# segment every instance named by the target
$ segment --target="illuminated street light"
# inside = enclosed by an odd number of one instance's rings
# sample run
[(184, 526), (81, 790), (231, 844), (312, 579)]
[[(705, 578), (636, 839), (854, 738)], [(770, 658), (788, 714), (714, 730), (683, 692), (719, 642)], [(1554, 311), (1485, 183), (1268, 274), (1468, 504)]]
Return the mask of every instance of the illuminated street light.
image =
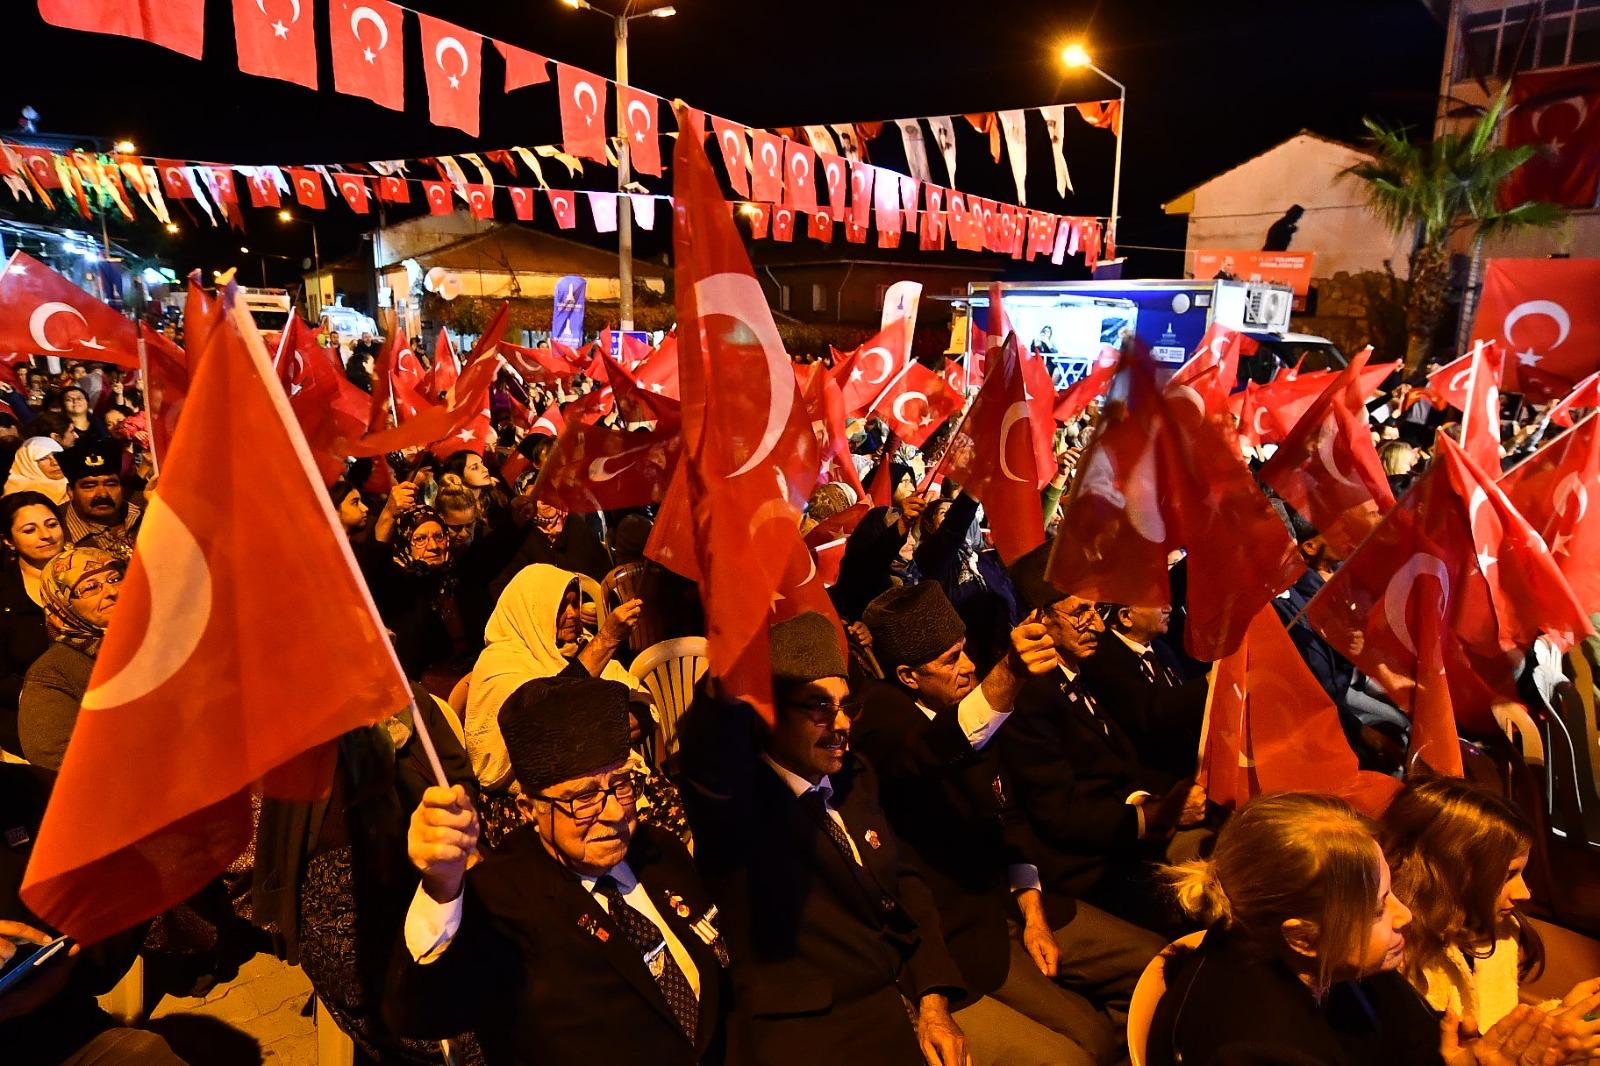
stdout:
[(115, 143), (113, 149), (116, 153), (123, 154), (133, 154), (136, 150), (136, 145), (129, 140), (123, 139)]
[(1074, 42), (1064, 47), (1060, 58), (1067, 67), (1075, 69), (1092, 66), (1092, 59), (1086, 48), (1079, 42)]
[(170, 222), (165, 225), (166, 232), (170, 234), (177, 234), (180, 229), (176, 223)]
[[(1087, 48), (1080, 42), (1072, 42), (1064, 47), (1061, 53), (1061, 61), (1068, 69), (1089, 69), (1119, 89), (1120, 121), (1125, 130), (1126, 116), (1126, 86), (1097, 66)], [(1120, 130), (1116, 132), (1116, 142), (1112, 196), (1109, 220), (1108, 235), (1114, 245), (1119, 217), (1120, 190), (1123, 136)]]

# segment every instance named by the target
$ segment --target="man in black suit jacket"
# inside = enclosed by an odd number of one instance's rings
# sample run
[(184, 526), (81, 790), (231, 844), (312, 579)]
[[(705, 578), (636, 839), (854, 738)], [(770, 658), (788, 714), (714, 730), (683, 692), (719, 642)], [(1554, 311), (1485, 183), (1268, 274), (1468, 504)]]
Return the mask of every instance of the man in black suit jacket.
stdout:
[(945, 946), (935, 906), (923, 878), (904, 854), (878, 801), (878, 778), (870, 763), (850, 750), (851, 724), (857, 709), (845, 680), (847, 669), (837, 632), (823, 616), (810, 612), (771, 628), (771, 648), (776, 722), (767, 727), (744, 702), (730, 702), (702, 693), (680, 723), (680, 753), (686, 785), (682, 793), (696, 841), (696, 859), (718, 905), (734, 963), (727, 1029), (727, 1062), (765, 1066), (964, 1066), (965, 1038), (949, 1014), (948, 1001), (964, 994), (961, 977)]
[(1062, 661), (1055, 675), (1030, 678), (1016, 700), (1016, 711), (998, 739), (1001, 760), (1015, 784), (1018, 800), (1042, 846), (1039, 864), (1046, 888), (1093, 902), (1117, 914), (1149, 920), (1147, 860), (1159, 857), (1179, 826), (1199, 825), (1205, 815), (1205, 795), (1189, 779), (1177, 780), (1142, 763), (1129, 737), (1082, 683), (1081, 671), (1105, 632), (1093, 601), (1060, 593), (1043, 578), (1048, 544), (1021, 558), (1012, 569), (1019, 596), (1039, 613)]
[(1172, 613), (1169, 603), (1155, 606), (1103, 603), (1098, 606), (1107, 630), (1083, 665), (1082, 680), (1099, 707), (1112, 717), (1128, 736), (1143, 763), (1179, 778), (1194, 771), (1208, 687), (1204, 677), (1182, 681), (1175, 657), (1162, 641)]
[(717, 928), (717, 914), (687, 853), (674, 836), (639, 824), (634, 807), (640, 783), (626, 768), (629, 730), (626, 687), (606, 680), (561, 678), (530, 681), (510, 697), (498, 716), (521, 791), (517, 804), (531, 824), (514, 831), (497, 851), (466, 874), (479, 835), (476, 816), (461, 787), (428, 789), (411, 822), (407, 847), (423, 878), (410, 910), (384, 1010), (392, 1026), (411, 1036), (436, 1037), (475, 1030), (490, 1064), (638, 1064), (642, 1066), (695, 1066), (720, 1038), (720, 1003), (727, 952)]
[(1054, 930), (1073, 918), (1073, 900), (1052, 897), (1048, 909), (1030, 856), (1034, 846), (1024, 815), (1008, 802), (1010, 791), (991, 742), (1006, 726), (1018, 687), (1030, 673), (1057, 670), (1059, 661), (1039, 622), (1028, 621), (1009, 632), (1010, 655), (991, 669), (981, 684), (966, 650), (966, 628), (939, 584), (930, 581), (889, 590), (872, 601), (864, 615), (875, 655), (887, 677), (866, 683), (854, 737), (881, 774), (883, 805), (902, 842), (927, 875), (952, 956), (960, 968), (969, 993), (954, 1012), (979, 1063), (1020, 1061), (1015, 1052), (1024, 1051), (1041, 1063), (1088, 1064), (1112, 1062), (1120, 1050), (1120, 1033), (1085, 998), (1052, 982), (1062, 967)]

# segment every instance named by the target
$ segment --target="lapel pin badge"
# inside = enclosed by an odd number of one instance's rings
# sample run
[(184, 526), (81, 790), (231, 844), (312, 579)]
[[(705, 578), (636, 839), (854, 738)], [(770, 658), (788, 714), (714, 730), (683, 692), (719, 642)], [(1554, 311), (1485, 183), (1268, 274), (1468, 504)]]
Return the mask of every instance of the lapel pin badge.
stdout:
[(876, 830), (869, 830), (864, 835), (865, 842), (875, 851), (881, 847), (881, 839)]

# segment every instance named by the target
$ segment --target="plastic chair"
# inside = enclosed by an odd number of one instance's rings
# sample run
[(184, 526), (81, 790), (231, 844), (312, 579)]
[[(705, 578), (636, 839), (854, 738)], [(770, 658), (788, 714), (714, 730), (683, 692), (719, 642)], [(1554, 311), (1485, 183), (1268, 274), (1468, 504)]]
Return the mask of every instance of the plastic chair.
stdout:
[(328, 1013), (320, 997), (316, 1000), (315, 1017), (319, 1066), (353, 1066), (355, 1058), (355, 1049), (352, 1039), (342, 1030)]
[(1166, 960), (1178, 951), (1198, 947), (1206, 932), (1202, 930), (1184, 936), (1170, 943), (1148, 963), (1135, 986), (1129, 1005), (1127, 1023), (1127, 1043), (1131, 1066), (1144, 1066), (1149, 1033), (1156, 1007), (1166, 990), (1165, 969)]
[(643, 650), (629, 669), (651, 695), (658, 715), (658, 734), (656, 746), (656, 767), (664, 769), (678, 751), (678, 722), (693, 700), (694, 687), (708, 667), (707, 642), (704, 637), (692, 636), (662, 641)]

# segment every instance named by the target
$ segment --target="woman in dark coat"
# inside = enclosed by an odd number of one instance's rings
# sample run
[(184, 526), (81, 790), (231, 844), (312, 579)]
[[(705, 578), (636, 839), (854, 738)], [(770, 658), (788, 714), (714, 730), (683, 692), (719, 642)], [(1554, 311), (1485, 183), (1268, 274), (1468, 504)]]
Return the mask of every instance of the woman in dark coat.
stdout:
[(52, 643), (27, 671), (19, 698), (19, 731), (24, 755), (30, 763), (52, 770), (60, 769), (111, 613), (118, 599), (125, 564), (119, 557), (97, 548), (71, 547), (57, 554), (44, 570), (41, 585), (43, 609)]
[(18, 729), (18, 704), (26, 670), (50, 647), (43, 607), (42, 583), (45, 566), (62, 551), (65, 534), (57, 514), (48, 497), (34, 492), (18, 492), (0, 499), (0, 534), (8, 551), (9, 561), (0, 561), (0, 748), (18, 756), (22, 751)]
[[(372, 557), (363, 567), (382, 620), (392, 632), (396, 652), (408, 677), (419, 678), (436, 668), (448, 668), (458, 678), (468, 670), (477, 646), (463, 623), (456, 596), (456, 576), (453, 570), (448, 533), (439, 514), (429, 507), (411, 507), (396, 518), (387, 540), (373, 543), (371, 555), (387, 551), (387, 565)], [(435, 684), (443, 691), (449, 691), (449, 685)]]

